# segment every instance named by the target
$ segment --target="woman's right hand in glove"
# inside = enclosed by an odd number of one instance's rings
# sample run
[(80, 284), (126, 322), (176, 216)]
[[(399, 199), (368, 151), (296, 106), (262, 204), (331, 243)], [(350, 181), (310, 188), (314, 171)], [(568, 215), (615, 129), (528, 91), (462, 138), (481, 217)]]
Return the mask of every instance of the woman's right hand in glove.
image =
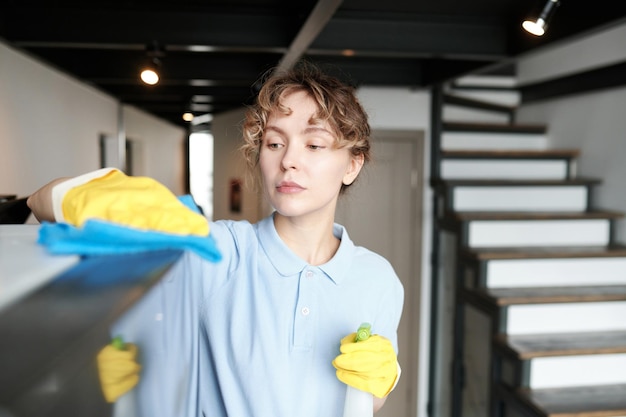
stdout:
[(112, 403), (129, 391), (139, 382), (139, 374), (141, 367), (136, 361), (137, 352), (138, 352), (137, 346), (131, 343), (126, 343), (121, 346), (115, 342), (105, 346), (97, 355), (97, 362), (101, 387), (105, 398), (107, 402)]

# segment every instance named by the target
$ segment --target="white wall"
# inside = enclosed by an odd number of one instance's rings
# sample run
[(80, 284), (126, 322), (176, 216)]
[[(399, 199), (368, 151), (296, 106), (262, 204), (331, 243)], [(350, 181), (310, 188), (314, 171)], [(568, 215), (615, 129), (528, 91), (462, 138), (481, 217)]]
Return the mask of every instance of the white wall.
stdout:
[(152, 177), (165, 185), (177, 195), (184, 194), (184, 189), (186, 172), (185, 165), (185, 144), (187, 132), (183, 129), (130, 106), (124, 106), (124, 118), (126, 137), (132, 141), (140, 143), (137, 150), (141, 154), (136, 157), (134, 175), (143, 175)]
[(117, 128), (117, 104), (113, 99), (39, 62), (0, 43), (0, 193), (28, 194), (53, 177), (78, 174), (98, 167), (99, 159), (98, 137), (100, 133), (116, 134)]
[[(551, 147), (558, 148), (576, 148), (582, 150), (578, 165), (578, 176), (599, 178), (603, 180), (603, 184), (595, 188), (593, 203), (596, 207), (617, 210), (626, 212), (626, 195), (623, 184), (626, 177), (626, 112), (626, 86), (570, 96), (523, 105), (518, 114), (519, 122), (546, 123), (549, 128), (548, 135)], [(538, 73), (537, 67), (541, 67), (542, 77), (551, 78), (564, 72), (564, 66), (559, 62), (554, 60), (554, 56), (560, 57), (567, 51), (569, 73), (573, 68), (580, 70), (593, 67), (599, 62), (614, 63), (616, 59), (626, 62), (626, 23), (586, 39), (582, 39), (576, 43), (536, 54), (522, 60), (519, 67), (519, 77), (528, 80), (533, 80)], [(626, 223), (620, 220), (616, 229), (616, 239), (621, 242), (626, 242)], [(619, 48), (615, 48), (616, 36), (619, 36)]]
[[(260, 193), (254, 190), (251, 184), (246, 184), (246, 165), (239, 150), (242, 143), (241, 126), (246, 110), (242, 108), (215, 116), (212, 123), (212, 132), (214, 136), (214, 212), (214, 220), (225, 219), (239, 220), (244, 219), (254, 222), (268, 215), (271, 211), (265, 200)], [(229, 204), (230, 198), (230, 183), (231, 179), (239, 179), (244, 183), (241, 204), (241, 212), (237, 213), (230, 210)]]
[[(119, 103), (112, 97), (73, 78), (5, 44), (0, 41), (0, 194), (8, 193), (26, 196), (53, 178), (76, 175), (99, 168), (99, 138), (101, 134), (117, 136)], [(129, 136), (136, 138), (150, 145), (145, 147), (145, 165), (146, 173), (162, 181), (178, 194), (183, 191), (181, 177), (183, 169), (181, 142), (185, 135), (185, 130), (132, 108), (124, 107), (124, 116)]]

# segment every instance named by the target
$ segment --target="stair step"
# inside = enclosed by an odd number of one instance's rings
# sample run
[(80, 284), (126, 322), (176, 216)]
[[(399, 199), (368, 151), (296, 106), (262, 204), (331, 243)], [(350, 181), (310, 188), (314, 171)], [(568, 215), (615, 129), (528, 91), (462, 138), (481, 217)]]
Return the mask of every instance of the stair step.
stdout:
[(489, 102), (490, 101), (479, 100), (472, 98), (451, 94), (447, 94), (443, 96), (444, 104), (450, 104), (454, 105), (470, 107), (476, 109), (486, 110), (504, 113), (509, 114), (515, 110), (516, 106)]
[(540, 259), (603, 258), (615, 258), (626, 257), (626, 246), (620, 245), (614, 245), (606, 247), (554, 247), (532, 248), (487, 248), (466, 250), (461, 253), (463, 257), (476, 260), (509, 260)]
[(466, 98), (484, 102), (497, 103), (501, 105), (515, 107), (519, 106), (521, 102), (521, 93), (518, 89), (503, 87), (471, 86), (461, 86), (457, 84), (449, 86), (447, 92), (456, 96), (466, 97)]
[(495, 337), (494, 344), (499, 351), (518, 360), (525, 360), (542, 357), (601, 354), (626, 353), (626, 331), (606, 331), (604, 332), (580, 332), (556, 334), (518, 335), (510, 335), (500, 334)]
[(590, 187), (601, 182), (594, 179), (576, 178), (565, 180), (547, 180), (543, 179), (507, 180), (492, 179), (488, 180), (468, 180), (456, 179), (433, 181), (433, 186), (445, 196), (445, 209), (449, 211), (532, 211), (536, 212), (557, 211), (581, 212), (589, 210), (590, 192)]
[(626, 369), (626, 331), (607, 331), (603, 332), (586, 332), (540, 335), (497, 335), (494, 339), (494, 348), (501, 358), (503, 372), (503, 380), (511, 386), (537, 388), (600, 385), (626, 383), (626, 374), (613, 371), (617, 369)]
[(622, 217), (620, 213), (595, 211), (597, 212), (564, 213), (504, 213), (498, 212), (448, 213), (440, 223), (443, 228), (456, 232), (461, 245), (472, 248), (489, 247), (529, 247), (552, 246), (606, 246), (611, 244), (612, 235), (611, 231), (613, 219)]
[(511, 75), (467, 75), (469, 76), (458, 77), (451, 85), (455, 88), (471, 88), (504, 89), (508, 90), (517, 87), (517, 80), (515, 76)]
[(626, 286), (614, 286), (609, 290), (598, 290), (594, 287), (584, 287), (580, 290), (576, 287), (567, 287), (556, 289), (547, 288), (545, 293), (540, 293), (538, 289), (525, 292), (513, 288), (507, 293), (481, 289), (463, 289), (460, 294), (466, 301), (480, 309), (494, 313), (498, 311), (498, 332), (509, 335), (604, 331), (626, 331), (626, 321), (622, 319), (626, 314)]
[(581, 152), (577, 149), (556, 149), (534, 150), (468, 150), (460, 149), (458, 150), (444, 150), (441, 154), (441, 158), (454, 159), (529, 159), (563, 159), (568, 160), (578, 158)]
[(528, 379), (521, 386), (532, 388), (550, 388), (618, 384), (626, 384), (626, 373), (614, 371), (626, 369), (626, 354), (602, 354), (535, 358), (528, 363)]
[(474, 123), (452, 122), (447, 122), (442, 125), (444, 131), (451, 132), (467, 132), (490, 133), (502, 133), (525, 134), (544, 134), (548, 131), (546, 125), (530, 124), (514, 124), (506, 125), (491, 123)]
[(490, 150), (494, 149), (505, 150), (536, 150), (549, 148), (545, 125), (528, 125), (493, 123), (449, 122), (444, 122), (442, 126), (441, 149), (446, 150)]
[(623, 212), (608, 210), (594, 210), (585, 212), (454, 212), (445, 214), (447, 221), (455, 223), (461, 222), (478, 221), (515, 220), (567, 220), (590, 219), (617, 219), (625, 217)]
[(442, 120), (445, 122), (472, 122), (493, 123), (508, 124), (512, 122), (512, 114), (507, 114), (502, 112), (468, 107), (452, 104), (446, 104), (442, 110)]
[(503, 180), (493, 179), (483, 180), (463, 179), (443, 180), (435, 181), (436, 184), (448, 187), (471, 186), (483, 187), (492, 186), (565, 186), (588, 185), (592, 185), (599, 184), (602, 180), (589, 178), (573, 178), (575, 179), (563, 180)]
[(467, 231), (467, 245), (474, 248), (485, 247), (512, 247), (516, 246), (529, 247), (539, 247), (555, 245), (564, 246), (578, 246), (582, 245), (599, 246), (605, 246), (611, 243), (611, 224), (609, 220), (603, 219), (586, 219), (584, 220), (524, 220), (502, 221), (473, 221), (468, 224)]
[(533, 416), (540, 417), (611, 417), (626, 416), (626, 384), (618, 384), (614, 385), (539, 389), (522, 389), (514, 390), (508, 387), (501, 385), (497, 387), (498, 395), (508, 403), (513, 405), (510, 411), (514, 411), (516, 407), (521, 407)]
[(588, 286), (613, 285), (626, 285), (626, 248), (616, 245), (607, 247), (542, 247), (520, 248), (462, 248), (460, 253), (464, 263), (477, 266), (473, 284), (477, 287), (500, 288), (533, 287)]
[(441, 152), (441, 178), (446, 179), (460, 178), (467, 179), (554, 179), (559, 180), (571, 178), (574, 174), (575, 158), (579, 157), (579, 151), (570, 149), (558, 150), (460, 150), (449, 150)]
[(442, 111), (442, 121), (447, 122), (482, 123), (487, 123), (510, 124), (513, 120), (515, 107), (510, 105), (506, 105), (468, 98), (450, 94), (446, 94), (443, 98), (444, 104)]
[(534, 287), (508, 288), (492, 288), (477, 291), (478, 296), (484, 298), (486, 302), (500, 306), (504, 306), (520, 304), (526, 305), (531, 304), (596, 302), (619, 301), (626, 301), (626, 285), (618, 285), (610, 286), (588, 286)]
[(442, 179), (518, 179), (522, 180), (531, 179), (547, 179), (564, 180), (572, 177), (569, 162), (564, 160), (557, 160), (539, 159), (535, 160), (525, 159), (521, 159), (517, 160), (513, 159), (506, 160), (486, 159), (443, 159), (441, 162), (440, 174)]

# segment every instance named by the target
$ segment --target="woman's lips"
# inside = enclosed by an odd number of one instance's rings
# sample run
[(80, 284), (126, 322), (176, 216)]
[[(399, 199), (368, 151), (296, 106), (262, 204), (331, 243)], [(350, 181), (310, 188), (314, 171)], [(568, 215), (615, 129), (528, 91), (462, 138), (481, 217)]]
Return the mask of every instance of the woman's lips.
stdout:
[(304, 190), (304, 187), (303, 187), (298, 184), (294, 182), (285, 181), (280, 183), (279, 183), (276, 188), (278, 192), (290, 194), (291, 193), (296, 193)]

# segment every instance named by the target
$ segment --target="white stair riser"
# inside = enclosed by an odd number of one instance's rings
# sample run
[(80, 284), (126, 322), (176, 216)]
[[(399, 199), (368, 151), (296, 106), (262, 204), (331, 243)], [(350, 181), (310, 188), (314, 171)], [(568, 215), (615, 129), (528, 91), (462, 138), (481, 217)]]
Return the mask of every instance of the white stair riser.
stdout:
[(469, 241), (468, 245), (473, 248), (488, 247), (529, 247), (552, 246), (604, 246), (610, 243), (610, 221), (605, 219), (591, 219), (589, 220), (535, 220), (501, 221), (497, 220), (491, 221), (471, 221), (468, 226)]
[(467, 88), (465, 89), (452, 89), (450, 92), (451, 95), (457, 96), (495, 104), (510, 106), (519, 106), (521, 99), (521, 92), (514, 90), (503, 90), (475, 89)]
[(547, 139), (545, 134), (514, 134), (487, 132), (454, 132), (450, 131), (442, 133), (441, 140), (441, 148), (445, 150), (544, 150), (548, 148)]
[(461, 122), (484, 123), (489, 123), (508, 124), (510, 120), (508, 115), (501, 112), (496, 112), (487, 110), (475, 109), (449, 104), (444, 105), (442, 117), (445, 122)]
[(539, 212), (543, 211), (552, 212), (566, 211), (571, 212), (581, 212), (587, 210), (588, 198), (588, 189), (584, 186), (520, 186), (516, 187), (498, 186), (459, 186), (454, 189), (454, 200), (453, 209), (457, 211), (524, 211)]
[(597, 257), (599, 258), (567, 258), (545, 259), (516, 259), (494, 260), (488, 261), (486, 271), (486, 286), (492, 288), (533, 287), (616, 285), (626, 285), (626, 258)]
[(545, 388), (602, 385), (626, 383), (626, 354), (600, 354), (596, 355), (588, 355), (534, 358), (530, 362), (530, 388)]
[(541, 179), (562, 180), (568, 178), (568, 165), (566, 161), (562, 160), (482, 160), (444, 159), (441, 164), (441, 177), (444, 179)]
[(545, 334), (565, 332), (605, 331), (616, 330), (626, 330), (626, 301), (615, 301), (613, 302), (564, 303), (512, 305), (508, 307), (506, 334), (510, 335), (525, 334)]
[(506, 87), (515, 88), (517, 85), (517, 78), (513, 76), (499, 75), (469, 75), (467, 76), (460, 77), (455, 80), (455, 84), (461, 86), (471, 86), (494, 87)]

